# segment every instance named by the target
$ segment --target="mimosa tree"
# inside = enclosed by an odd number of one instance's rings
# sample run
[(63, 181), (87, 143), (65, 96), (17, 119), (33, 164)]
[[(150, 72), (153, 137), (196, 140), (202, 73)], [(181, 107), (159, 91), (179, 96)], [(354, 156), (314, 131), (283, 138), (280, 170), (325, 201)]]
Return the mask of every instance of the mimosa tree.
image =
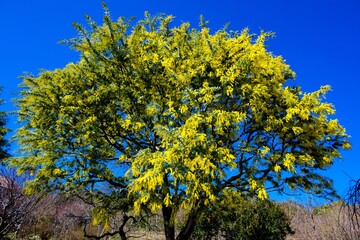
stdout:
[[(121, 18), (113, 23), (107, 11), (101, 27), (88, 18), (91, 30), (75, 25), (80, 34), (78, 38), (68, 41), (72, 48), (80, 52), (82, 58), (76, 63), (70, 63), (62, 69), (41, 72), (39, 76), (25, 76), (19, 106), (19, 116), (24, 125), (17, 131), (17, 137), (22, 147), (23, 156), (12, 160), (12, 164), (18, 167), (20, 172), (33, 172), (35, 177), (27, 186), (30, 191), (40, 191), (87, 192), (88, 196), (115, 205), (118, 199), (129, 198), (135, 215), (146, 209), (156, 212), (162, 211), (166, 239), (188, 239), (196, 223), (196, 216), (209, 204), (227, 194), (239, 193), (264, 199), (268, 198), (268, 192), (274, 190), (281, 192), (291, 189), (298, 189), (317, 194), (333, 194), (332, 182), (320, 174), (320, 170), (328, 169), (336, 158), (340, 157), (340, 150), (349, 148), (348, 137), (338, 121), (329, 117), (334, 113), (334, 107), (324, 101), (324, 96), (331, 87), (325, 86), (314, 92), (304, 93), (298, 86), (290, 86), (289, 80), (293, 79), (295, 74), (280, 56), (275, 56), (266, 49), (265, 41), (271, 34), (263, 32), (256, 37), (246, 29), (241, 32), (218, 31), (213, 34), (203, 23), (199, 29), (190, 27), (190, 23), (184, 23), (177, 27), (169, 27), (173, 16), (146, 17), (130, 29), (130, 22)], [(186, 224), (175, 237), (176, 213), (182, 208), (188, 213)], [(105, 206), (94, 211), (95, 222), (106, 222), (113, 212)]]

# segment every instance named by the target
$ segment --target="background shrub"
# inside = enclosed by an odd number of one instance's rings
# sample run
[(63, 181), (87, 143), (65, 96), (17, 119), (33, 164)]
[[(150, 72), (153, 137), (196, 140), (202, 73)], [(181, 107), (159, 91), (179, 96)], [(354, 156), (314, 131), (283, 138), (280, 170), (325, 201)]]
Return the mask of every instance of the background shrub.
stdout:
[(190, 239), (218, 239), (239, 240), (251, 240), (255, 239), (260, 240), (276, 240), (285, 239), (287, 235), (295, 233), (291, 229), (289, 219), (285, 213), (279, 205), (271, 201), (251, 200), (240, 198), (230, 200), (234, 203), (229, 205), (228, 201), (222, 201), (212, 206), (208, 207), (206, 212), (200, 216), (198, 223)]

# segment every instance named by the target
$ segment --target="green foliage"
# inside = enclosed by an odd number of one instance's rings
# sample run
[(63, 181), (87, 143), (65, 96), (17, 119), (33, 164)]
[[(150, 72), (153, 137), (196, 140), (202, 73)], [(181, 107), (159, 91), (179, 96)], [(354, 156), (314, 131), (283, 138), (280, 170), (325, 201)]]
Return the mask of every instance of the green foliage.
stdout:
[[(8, 143), (6, 139), (5, 140), (5, 136), (8, 131), (9, 130), (5, 127), (6, 121), (6, 116), (5, 112), (1, 111), (0, 112), (0, 163), (2, 163), (2, 160), (8, 157), (7, 146), (8, 148)], [(3, 103), (3, 102), (0, 98), (0, 105), (4, 104)], [(0, 89), (0, 94), (1, 92), (1, 87)]]
[[(187, 209), (192, 217), (227, 191), (235, 191), (264, 199), (268, 198), (267, 188), (277, 189), (281, 192), (289, 188), (303, 190), (317, 194), (333, 194), (332, 181), (320, 175), (318, 170), (326, 169), (331, 166), (334, 158), (340, 157), (340, 149), (350, 148), (344, 128), (335, 120), (328, 117), (335, 112), (331, 104), (322, 102), (324, 95), (330, 88), (326, 86), (313, 93), (302, 93), (299, 87), (289, 87), (287, 81), (295, 75), (282, 58), (267, 51), (265, 41), (271, 34), (261, 33), (257, 38), (246, 29), (239, 33), (222, 30), (210, 35), (210, 30), (203, 24), (201, 29), (190, 28), (188, 22), (176, 27), (170, 27), (172, 16), (158, 16), (154, 18), (147, 15), (131, 29), (129, 22), (121, 18), (113, 23), (107, 10), (102, 25), (98, 25), (88, 17), (90, 31), (75, 24), (80, 36), (68, 42), (72, 48), (81, 53), (80, 61), (52, 71), (43, 71), (38, 77), (24, 76), (22, 96), (18, 101), (20, 119), (24, 124), (16, 133), (23, 152), (23, 157), (11, 159), (11, 163), (22, 172), (34, 173), (36, 178), (27, 185), (28, 191), (58, 191), (71, 192), (86, 191), (89, 197), (100, 203), (106, 197), (109, 201), (115, 195), (131, 197), (135, 214), (139, 214), (144, 207), (156, 212), (162, 209), (169, 229), (173, 229), (176, 212), (181, 208)], [(104, 206), (102, 210), (98, 208), (96, 220), (106, 222), (114, 211)]]
[(293, 234), (288, 217), (286, 215), (279, 205), (273, 202), (266, 200), (248, 200), (241, 197), (237, 197), (231, 200), (232, 204), (229, 204), (229, 201), (221, 201), (210, 207), (201, 214), (199, 221), (190, 239), (218, 239), (215, 237), (222, 237), (229, 240), (250, 240), (254, 239), (263, 240), (276, 240), (285, 239), (288, 234)]
[(320, 215), (328, 213), (330, 211), (335, 208), (335, 207), (340, 205), (340, 202), (336, 202), (332, 204), (326, 204), (319, 206), (313, 208), (312, 210), (314, 215)]

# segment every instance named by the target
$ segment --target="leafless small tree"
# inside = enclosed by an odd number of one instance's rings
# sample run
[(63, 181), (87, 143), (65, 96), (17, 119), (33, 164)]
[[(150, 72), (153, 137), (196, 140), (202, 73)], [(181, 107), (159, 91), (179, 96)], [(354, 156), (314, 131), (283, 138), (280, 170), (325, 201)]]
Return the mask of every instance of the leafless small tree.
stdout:
[(360, 179), (356, 180), (351, 180), (349, 189), (348, 189), (347, 193), (344, 198), (345, 200), (343, 207), (347, 213), (347, 215), (352, 227), (352, 234), (356, 239), (360, 239)]
[(31, 211), (36, 206), (37, 200), (35, 196), (26, 196), (24, 195), (22, 186), (26, 179), (26, 177), (17, 175), (16, 170), (3, 167), (0, 167), (0, 239), (3, 239), (8, 233), (13, 232), (17, 232), (20, 228), (23, 223), (27, 221)]

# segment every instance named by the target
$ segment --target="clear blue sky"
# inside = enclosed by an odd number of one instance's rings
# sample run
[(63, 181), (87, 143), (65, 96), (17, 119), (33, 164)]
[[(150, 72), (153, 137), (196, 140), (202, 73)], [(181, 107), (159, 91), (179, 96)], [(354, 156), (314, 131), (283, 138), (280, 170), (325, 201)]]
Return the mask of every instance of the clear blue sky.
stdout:
[[(230, 30), (240, 30), (248, 26), (251, 32), (256, 34), (262, 30), (275, 32), (277, 37), (268, 41), (269, 50), (276, 55), (282, 55), (297, 74), (294, 84), (299, 85), (305, 92), (317, 90), (321, 85), (331, 84), (333, 91), (328, 94), (326, 101), (333, 103), (336, 108), (336, 116), (351, 136), (352, 150), (343, 153), (343, 160), (337, 160), (334, 165), (326, 174), (335, 180), (335, 187), (341, 195), (348, 186), (350, 178), (360, 179), (360, 129), (358, 124), (360, 115), (359, 93), (360, 87), (359, 71), (360, 69), (360, 2), (356, 0), (305, 0), (299, 1), (280, 0), (247, 1), (233, 0), (211, 1), (201, 0), (184, 1), (166, 0), (133, 0), (129, 1), (107, 0), (114, 21), (120, 16), (141, 18), (146, 10), (152, 14), (164, 13), (176, 16), (175, 23), (188, 22), (197, 27), (200, 13), (209, 21), (209, 26), (214, 32), (230, 21)], [(31, 0), (0, 0), (0, 57), (0, 86), (5, 87), (0, 97), (6, 101), (6, 105), (0, 106), (1, 110), (15, 110), (10, 100), (18, 95), (19, 76), (26, 72), (37, 74), (39, 69), (49, 69), (62, 68), (69, 62), (78, 60), (78, 55), (67, 47), (56, 43), (61, 40), (75, 37), (77, 33), (72, 26), (73, 22), (85, 23), (83, 15), (88, 14), (100, 24), (103, 12), (100, 0)], [(11, 117), (8, 127), (16, 129), (16, 118)]]

